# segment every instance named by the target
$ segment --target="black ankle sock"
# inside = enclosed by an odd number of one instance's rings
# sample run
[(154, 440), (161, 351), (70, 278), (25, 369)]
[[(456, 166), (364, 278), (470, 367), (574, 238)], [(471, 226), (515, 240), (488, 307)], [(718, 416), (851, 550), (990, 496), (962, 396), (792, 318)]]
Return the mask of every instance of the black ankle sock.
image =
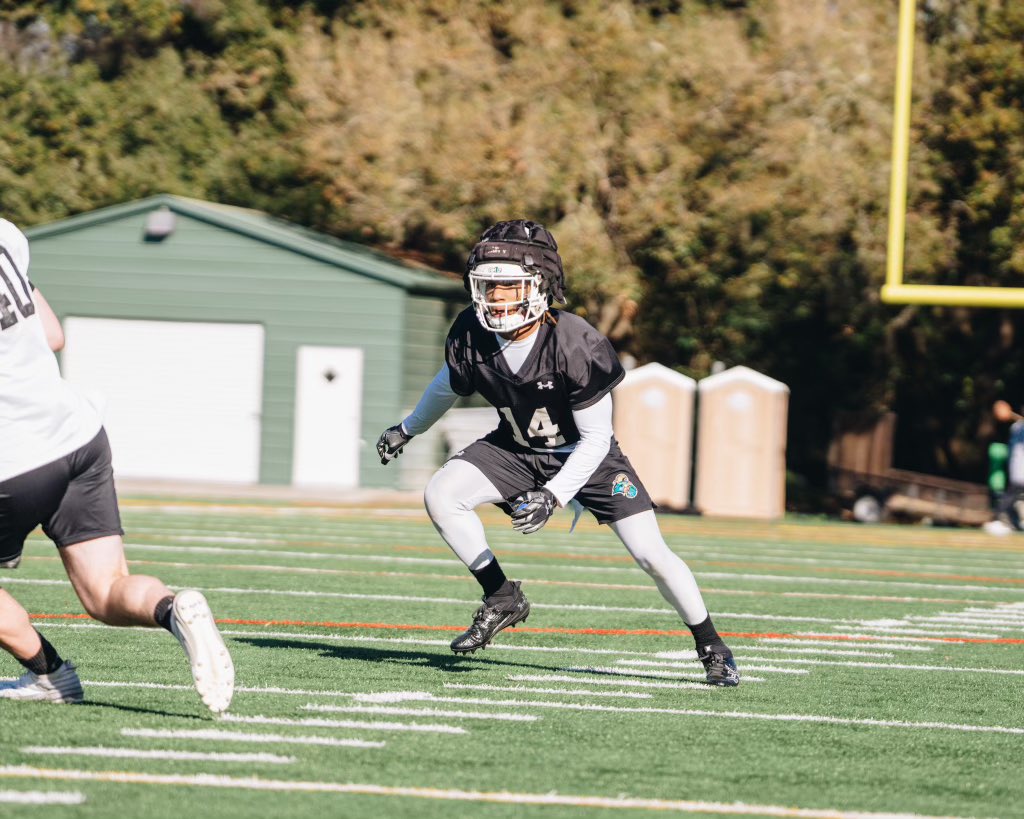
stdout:
[(723, 642), (712, 622), (710, 614), (706, 619), (699, 624), (691, 625), (687, 624), (693, 635), (698, 651), (704, 646), (722, 644)]
[(38, 632), (41, 642), (41, 647), (38, 653), (31, 658), (18, 661), (27, 669), (38, 675), (51, 673), (62, 665), (63, 661), (55, 649), (42, 634)]
[(157, 604), (154, 610), (154, 617), (157, 624), (171, 632), (171, 618), (174, 595), (168, 595), (160, 600)]
[(499, 590), (508, 581), (496, 558), (495, 558), (479, 570), (471, 570), (471, 572), (483, 589), (484, 598), (489, 597)]

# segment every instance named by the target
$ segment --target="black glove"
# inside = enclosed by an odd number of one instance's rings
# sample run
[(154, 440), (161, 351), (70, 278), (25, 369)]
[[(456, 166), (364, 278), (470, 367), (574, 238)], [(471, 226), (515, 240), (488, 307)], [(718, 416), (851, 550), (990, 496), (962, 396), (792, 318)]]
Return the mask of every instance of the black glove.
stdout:
[(392, 460), (398, 457), (404, 447), (414, 436), (406, 434), (400, 424), (386, 429), (381, 435), (376, 445), (377, 451), (381, 460), (381, 464), (386, 465)]
[(511, 501), (512, 513), (512, 524), (514, 529), (524, 534), (534, 533), (543, 527), (551, 516), (558, 504), (556, 498), (550, 490), (543, 487), (537, 490), (528, 491), (517, 496)]

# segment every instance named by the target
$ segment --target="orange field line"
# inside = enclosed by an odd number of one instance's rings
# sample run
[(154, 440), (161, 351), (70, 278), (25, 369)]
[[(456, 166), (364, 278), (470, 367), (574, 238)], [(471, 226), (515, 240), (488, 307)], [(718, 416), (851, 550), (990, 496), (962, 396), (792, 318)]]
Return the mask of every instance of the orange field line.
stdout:
[[(218, 618), (217, 623), (231, 625), (311, 627), (341, 629), (366, 629), (412, 631), (464, 631), (464, 626), (351, 622), (284, 620), (261, 620)], [(515, 629), (521, 633), (620, 636), (691, 636), (690, 630), (535, 628), (522, 626)], [(817, 634), (813, 635), (784, 633), (756, 632), (731, 632), (721, 631), (720, 636), (757, 639), (784, 639), (865, 641), (878, 640), (877, 636), (860, 636), (833, 634)], [(936, 636), (932, 637), (909, 637), (904, 639), (918, 642), (1024, 645), (1024, 639), (998, 638), (988, 639)], [(34, 619), (92, 619), (86, 614), (52, 614), (38, 613), (29, 615)]]

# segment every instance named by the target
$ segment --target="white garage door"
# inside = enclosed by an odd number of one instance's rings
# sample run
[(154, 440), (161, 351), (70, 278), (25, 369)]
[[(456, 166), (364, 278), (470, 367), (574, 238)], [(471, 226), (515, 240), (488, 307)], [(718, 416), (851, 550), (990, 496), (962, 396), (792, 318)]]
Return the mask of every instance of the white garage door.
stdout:
[(112, 448), (115, 472), (119, 477), (255, 483), (259, 478), (264, 331), (260, 325), (98, 319), (70, 317), (64, 321), (66, 345), (62, 355), (63, 376), (101, 405)]

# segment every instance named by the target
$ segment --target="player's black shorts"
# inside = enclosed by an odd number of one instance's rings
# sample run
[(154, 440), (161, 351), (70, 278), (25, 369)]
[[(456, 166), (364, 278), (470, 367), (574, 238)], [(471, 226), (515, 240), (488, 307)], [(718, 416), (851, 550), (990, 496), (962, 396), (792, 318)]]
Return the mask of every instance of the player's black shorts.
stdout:
[(0, 482), (0, 568), (15, 568), (20, 561), (25, 539), (40, 523), (48, 537), (61, 547), (111, 535), (123, 535), (113, 479), (110, 448), (106, 433), (103, 428), (89, 443), (68, 455), (41, 467)]
[[(560, 470), (571, 453), (514, 452), (493, 443), (485, 436), (451, 457), (467, 461), (480, 469), (507, 501), (523, 492), (539, 488), (545, 484)], [(609, 452), (589, 480), (576, 494), (575, 499), (591, 512), (600, 524), (612, 523), (641, 512), (653, 509), (655, 505), (627, 458), (613, 439)], [(498, 505), (508, 513), (510, 509), (507, 503)]]

